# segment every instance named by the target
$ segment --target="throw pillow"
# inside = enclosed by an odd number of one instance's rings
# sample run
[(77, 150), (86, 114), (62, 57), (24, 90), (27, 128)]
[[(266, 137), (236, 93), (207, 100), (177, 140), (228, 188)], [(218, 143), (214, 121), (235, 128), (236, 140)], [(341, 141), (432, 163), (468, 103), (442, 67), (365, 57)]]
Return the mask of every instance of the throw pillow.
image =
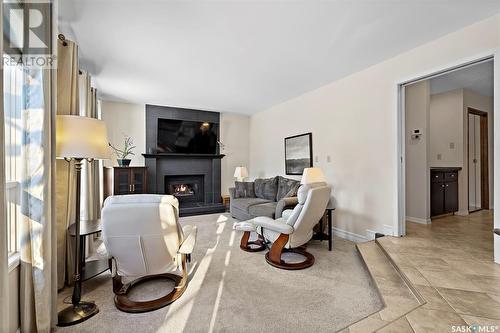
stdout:
[(255, 198), (254, 182), (242, 182), (236, 181), (235, 184), (235, 198)]
[(277, 177), (272, 177), (274, 178), (262, 179), (256, 179), (254, 183), (255, 183), (255, 194), (257, 198), (265, 199), (266, 200), (275, 201), (278, 187)]
[(286, 197), (292, 197), (297, 195), (297, 191), (300, 185), (300, 182), (296, 180), (292, 179), (286, 178), (279, 176), (278, 185), (277, 196), (276, 200), (278, 201)]

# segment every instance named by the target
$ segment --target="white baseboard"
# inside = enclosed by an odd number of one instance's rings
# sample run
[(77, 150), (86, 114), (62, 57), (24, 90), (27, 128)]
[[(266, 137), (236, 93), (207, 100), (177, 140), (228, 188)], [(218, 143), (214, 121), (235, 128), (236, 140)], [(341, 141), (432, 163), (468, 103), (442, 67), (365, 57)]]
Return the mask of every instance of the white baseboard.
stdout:
[(367, 228), (366, 232), (368, 240), (374, 240), (375, 238), (376, 231), (375, 231), (368, 229)]
[(364, 242), (370, 240), (365, 237), (358, 234), (334, 227), (332, 227), (334, 235), (341, 238), (357, 243)]
[(469, 215), (469, 211), (467, 210), (461, 210), (463, 211), (458, 211), (453, 214), (461, 216), (465, 216)]
[(431, 224), (431, 219), (426, 219), (418, 218), (414, 217), (406, 216), (406, 221), (415, 223), (424, 224)]
[(395, 236), (396, 233), (394, 231), (394, 227), (390, 225), (383, 225), (384, 231), (384, 235), (389, 236)]

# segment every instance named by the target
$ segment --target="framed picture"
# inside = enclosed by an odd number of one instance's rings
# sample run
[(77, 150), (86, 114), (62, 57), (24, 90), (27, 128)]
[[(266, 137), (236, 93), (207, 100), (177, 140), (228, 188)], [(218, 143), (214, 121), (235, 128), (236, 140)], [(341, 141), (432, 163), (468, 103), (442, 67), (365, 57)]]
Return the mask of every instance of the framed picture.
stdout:
[(312, 138), (312, 133), (306, 133), (304, 134), (288, 137), (284, 139), (285, 147), (285, 167), (286, 175), (302, 175), (304, 168), (308, 168), (313, 166)]

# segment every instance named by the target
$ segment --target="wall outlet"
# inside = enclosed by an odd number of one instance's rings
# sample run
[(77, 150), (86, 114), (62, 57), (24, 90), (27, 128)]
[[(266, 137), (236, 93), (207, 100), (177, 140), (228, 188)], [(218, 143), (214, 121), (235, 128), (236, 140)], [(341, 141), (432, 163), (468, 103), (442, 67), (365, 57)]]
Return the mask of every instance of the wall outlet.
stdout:
[(441, 160), (442, 158), (442, 154), (437, 154), (437, 160)]

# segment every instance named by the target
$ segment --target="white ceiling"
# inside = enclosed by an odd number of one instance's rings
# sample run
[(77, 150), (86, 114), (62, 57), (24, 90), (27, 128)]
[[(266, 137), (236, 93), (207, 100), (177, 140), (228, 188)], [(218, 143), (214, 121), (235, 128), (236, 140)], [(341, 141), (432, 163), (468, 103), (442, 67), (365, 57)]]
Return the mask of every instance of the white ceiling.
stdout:
[(211, 110), (252, 114), (391, 57), (467, 25), (500, 12), (500, 0), (412, 0), (250, 1), (233, 1), (65, 0), (59, 2), (60, 31), (79, 44), (82, 67), (92, 73), (102, 99), (197, 108)]
[(431, 94), (436, 94), (458, 89), (468, 89), (485, 96), (493, 97), (494, 75), (493, 61), (486, 62), (459, 70), (431, 79), (430, 83), (431, 87)]

